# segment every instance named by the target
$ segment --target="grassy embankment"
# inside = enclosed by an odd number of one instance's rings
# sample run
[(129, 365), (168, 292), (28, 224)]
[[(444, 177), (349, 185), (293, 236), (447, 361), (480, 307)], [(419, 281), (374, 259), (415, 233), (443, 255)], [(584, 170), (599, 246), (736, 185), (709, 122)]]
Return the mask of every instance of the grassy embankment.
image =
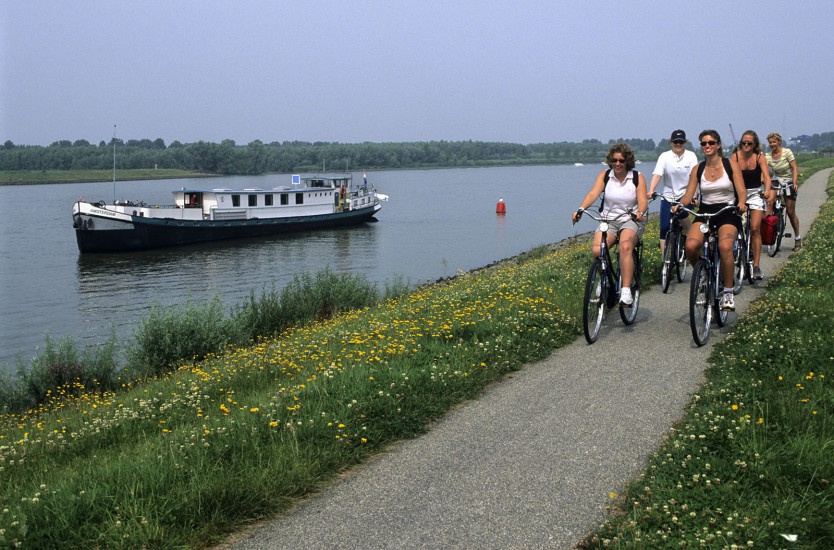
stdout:
[[(477, 396), (486, 384), (580, 336), (580, 299), (588, 262), (587, 244), (550, 251), (544, 246), (518, 260), (423, 288), (380, 306), (304, 326), (200, 362), (186, 364), (177, 372), (111, 393), (92, 395), (77, 387), (74, 395), (26, 414), (4, 416), (0, 424), (0, 546), (22, 541), (24, 547), (162, 547), (207, 545), (247, 521), (284, 509), (295, 499), (327, 484), (339, 472), (383, 449), (390, 441), (423, 433), (426, 424), (462, 400)], [(607, 526), (597, 544), (663, 546), (698, 537), (724, 544), (775, 546), (790, 527), (804, 540), (831, 540), (831, 451), (834, 390), (827, 372), (834, 350), (831, 342), (834, 262), (826, 244), (834, 229), (834, 204), (830, 204), (806, 239), (807, 245), (770, 284), (770, 293), (739, 324), (744, 338), (729, 338), (717, 349), (707, 384), (646, 475), (624, 499), (627, 510)], [(655, 278), (659, 261), (655, 237), (647, 242), (648, 278)]]
[[(112, 170), (46, 170), (42, 171), (0, 171), (0, 185), (69, 183), (98, 182), (112, 181), (113, 175)], [(119, 169), (116, 174), (119, 181), (147, 180), (198, 177), (206, 177), (207, 175), (184, 170), (170, 169)]]

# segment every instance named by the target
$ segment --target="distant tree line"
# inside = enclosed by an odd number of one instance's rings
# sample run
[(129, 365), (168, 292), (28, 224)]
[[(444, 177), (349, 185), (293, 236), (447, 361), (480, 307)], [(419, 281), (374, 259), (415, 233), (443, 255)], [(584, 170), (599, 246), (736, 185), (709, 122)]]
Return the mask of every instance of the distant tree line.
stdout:
[[(291, 141), (264, 143), (258, 140), (239, 146), (231, 139), (218, 143), (201, 141), (185, 144), (175, 140), (168, 145), (160, 138), (153, 140), (113, 140), (96, 145), (82, 139), (74, 141), (62, 140), (47, 146), (17, 145), (7, 140), (0, 149), (0, 171), (25, 170), (88, 170), (112, 168), (115, 143), (117, 169), (176, 169), (204, 173), (230, 175), (250, 175), (304, 171), (476, 166), (510, 164), (596, 163), (603, 160), (611, 144), (622, 141), (630, 145), (641, 160), (654, 160), (657, 154), (669, 148), (668, 138), (657, 143), (652, 139), (626, 138), (611, 139), (606, 143), (596, 139), (586, 139), (581, 142), (560, 142), (523, 145), (503, 142), (457, 141), (404, 142), (392, 143), (352, 143)], [(799, 137), (798, 151), (834, 151), (834, 132)]]
[[(220, 143), (202, 141), (186, 144), (175, 141), (166, 146), (162, 139), (144, 140), (115, 140), (116, 163), (118, 169), (143, 169), (147, 168), (174, 169), (225, 175), (251, 175), (275, 172), (282, 172), (357, 169), (377, 169), (470, 166), (525, 163), (534, 164), (586, 162), (601, 162), (613, 142), (626, 141), (639, 153), (652, 158), (657, 148), (653, 139), (609, 140), (608, 144), (596, 139), (587, 139), (579, 143), (564, 142), (525, 145), (503, 142), (447, 141), (385, 143), (348, 143), (286, 141), (266, 144), (258, 140), (239, 146), (232, 140), (225, 140)], [(0, 150), (0, 170), (88, 170), (113, 168), (114, 142), (100, 142), (97, 146), (85, 140), (62, 140), (47, 146), (25, 146), (6, 141)]]

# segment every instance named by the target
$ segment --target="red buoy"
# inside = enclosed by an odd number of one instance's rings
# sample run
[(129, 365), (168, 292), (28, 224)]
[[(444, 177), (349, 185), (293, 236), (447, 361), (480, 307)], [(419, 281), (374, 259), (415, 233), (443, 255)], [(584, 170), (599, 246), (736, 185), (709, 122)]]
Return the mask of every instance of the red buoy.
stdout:
[(499, 198), (499, 200), (496, 206), (496, 213), (499, 214), (505, 214), (506, 212), (506, 206), (504, 202), (503, 198)]

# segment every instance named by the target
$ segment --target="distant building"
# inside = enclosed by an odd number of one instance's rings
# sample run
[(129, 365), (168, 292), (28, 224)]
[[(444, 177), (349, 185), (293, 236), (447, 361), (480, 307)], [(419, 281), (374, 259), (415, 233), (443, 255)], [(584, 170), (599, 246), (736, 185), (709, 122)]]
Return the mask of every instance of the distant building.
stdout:
[(803, 134), (799, 136), (790, 138), (786, 145), (797, 151), (810, 151), (812, 148), (812, 140), (811, 136)]

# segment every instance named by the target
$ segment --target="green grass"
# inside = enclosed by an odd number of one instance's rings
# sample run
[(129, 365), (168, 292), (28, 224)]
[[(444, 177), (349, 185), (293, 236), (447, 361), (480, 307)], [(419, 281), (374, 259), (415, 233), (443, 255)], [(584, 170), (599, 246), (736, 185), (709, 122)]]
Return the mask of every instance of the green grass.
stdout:
[[(23, 184), (79, 183), (84, 182), (100, 182), (113, 181), (113, 170), (44, 170), (42, 171), (0, 171), (0, 185)], [(116, 173), (117, 180), (122, 181), (195, 177), (206, 176), (191, 171), (172, 169), (119, 169)]]
[[(587, 241), (551, 250), (539, 248), (517, 259), (420, 288), (379, 305), (312, 320), (246, 346), (233, 346), (141, 383), (126, 383), (117, 392), (91, 393), (79, 382), (60, 389), (53, 399), (26, 413), (0, 416), (0, 546), (112, 548), (207, 546), (250, 521), (285, 509), (298, 498), (329, 484), (340, 472), (382, 450), (391, 442), (423, 433), (427, 425), (461, 401), (478, 396), (486, 385), (580, 337), (581, 299), (589, 258)], [(756, 307), (750, 316), (766, 315), (760, 322), (742, 321), (745, 338), (731, 338), (717, 349), (710, 377), (685, 420), (671, 432), (668, 448), (659, 451), (643, 479), (621, 498), (622, 510), (590, 545), (675, 546), (696, 536), (713, 536), (711, 546), (745, 545), (752, 539), (761, 547), (772, 547), (781, 528), (795, 528), (805, 545), (810, 537), (829, 537), (831, 511), (831, 374), (830, 320), (832, 259), (827, 246), (834, 218), (830, 204), (820, 222), (807, 233), (807, 247), (793, 258), (783, 273), (800, 273), (794, 262), (822, 261), (824, 267), (799, 280), (781, 276), (771, 292), (785, 286), (778, 308)], [(655, 280), (660, 261), (655, 227), (647, 229), (647, 280)], [(802, 331), (780, 329), (778, 323), (815, 314), (819, 316)], [(750, 340), (768, 350), (761, 358), (732, 350)], [(813, 373), (792, 359), (800, 341), (815, 367)], [(768, 341), (747, 337), (766, 320)], [(663, 514), (670, 505), (678, 520)], [(804, 291), (815, 303), (807, 308)], [(806, 523), (784, 522), (802, 516)]]

